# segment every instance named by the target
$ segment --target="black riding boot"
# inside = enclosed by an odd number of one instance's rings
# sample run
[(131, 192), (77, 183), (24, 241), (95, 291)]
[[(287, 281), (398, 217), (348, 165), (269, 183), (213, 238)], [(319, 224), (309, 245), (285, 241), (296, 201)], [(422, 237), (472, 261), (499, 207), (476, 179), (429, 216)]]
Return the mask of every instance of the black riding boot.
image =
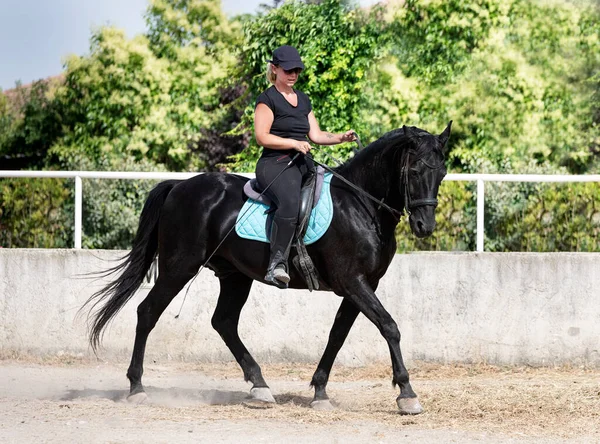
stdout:
[(267, 273), (265, 277), (265, 281), (281, 289), (288, 288), (289, 277), (288, 258), (294, 234), (296, 230), (297, 218), (282, 218), (275, 216), (272, 223), (270, 235), (270, 259)]

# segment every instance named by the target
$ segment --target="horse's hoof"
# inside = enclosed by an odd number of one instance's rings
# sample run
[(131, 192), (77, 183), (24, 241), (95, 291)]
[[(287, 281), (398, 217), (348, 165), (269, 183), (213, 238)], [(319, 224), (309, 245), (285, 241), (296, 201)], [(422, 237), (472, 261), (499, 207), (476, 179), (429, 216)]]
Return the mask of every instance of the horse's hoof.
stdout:
[(143, 404), (147, 403), (149, 399), (146, 393), (144, 392), (137, 392), (139, 393), (132, 394), (127, 397), (127, 402), (133, 404)]
[(259, 409), (270, 408), (276, 404), (275, 400), (271, 393), (270, 389), (267, 387), (260, 387), (256, 388), (251, 388), (249, 398), (242, 403), (247, 407), (252, 408), (261, 408)]
[(267, 409), (272, 408), (277, 404), (270, 402), (263, 401), (261, 400), (251, 399), (247, 399), (242, 402), (243, 406), (253, 409)]
[(330, 411), (335, 410), (335, 408), (328, 399), (323, 399), (325, 400), (314, 400), (310, 403), (310, 407), (315, 410), (320, 411)]
[(250, 399), (269, 403), (276, 403), (276, 402), (269, 388), (267, 387), (255, 387), (250, 390)]
[(397, 397), (397, 404), (402, 415), (416, 415), (422, 413), (423, 409), (420, 403), (416, 397), (412, 398), (403, 398)]

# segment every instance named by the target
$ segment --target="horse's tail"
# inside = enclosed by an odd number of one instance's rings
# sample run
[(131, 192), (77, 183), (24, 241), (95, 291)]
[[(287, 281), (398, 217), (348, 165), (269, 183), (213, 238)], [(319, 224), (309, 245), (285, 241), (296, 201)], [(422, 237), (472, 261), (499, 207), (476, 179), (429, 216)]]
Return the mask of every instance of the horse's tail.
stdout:
[[(103, 331), (111, 320), (131, 298), (135, 293), (141, 284), (156, 255), (158, 247), (158, 224), (160, 211), (168, 195), (172, 189), (179, 181), (175, 180), (160, 182), (149, 194), (141, 214), (137, 233), (134, 239), (132, 250), (125, 256), (120, 264), (98, 275), (100, 277), (105, 277), (123, 271), (116, 279), (91, 296), (82, 308), (91, 304), (90, 313), (92, 317), (89, 342), (95, 352), (99, 346), (103, 335)], [(97, 309), (92, 315), (91, 310)]]

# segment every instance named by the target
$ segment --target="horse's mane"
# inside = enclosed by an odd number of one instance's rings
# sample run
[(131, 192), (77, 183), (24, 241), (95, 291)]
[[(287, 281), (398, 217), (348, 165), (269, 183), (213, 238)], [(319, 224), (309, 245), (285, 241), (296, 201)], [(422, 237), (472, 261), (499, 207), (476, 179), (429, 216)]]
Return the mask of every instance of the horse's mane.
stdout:
[(433, 145), (429, 144), (421, 144), (417, 143), (417, 139), (421, 137), (436, 137), (429, 133), (416, 127), (411, 127), (412, 130), (405, 134), (404, 127), (390, 131), (376, 140), (338, 167), (334, 169), (344, 176), (360, 179), (362, 175), (377, 172), (381, 173), (387, 170), (391, 166), (397, 169), (402, 154), (407, 149), (412, 148), (416, 150), (415, 154), (417, 158), (421, 157), (427, 149)]
[(410, 135), (405, 134), (404, 128), (399, 128), (385, 134), (381, 137), (370, 144), (351, 158), (335, 169), (340, 174), (359, 183), (374, 173), (381, 174), (388, 171), (390, 167), (396, 169), (400, 163), (400, 157), (407, 147), (411, 147), (415, 145), (414, 140)]

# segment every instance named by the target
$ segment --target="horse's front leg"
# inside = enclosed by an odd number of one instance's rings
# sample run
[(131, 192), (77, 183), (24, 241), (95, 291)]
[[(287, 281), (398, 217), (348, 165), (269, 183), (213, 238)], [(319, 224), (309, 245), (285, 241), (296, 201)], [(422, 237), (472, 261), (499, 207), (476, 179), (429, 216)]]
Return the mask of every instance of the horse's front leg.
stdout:
[(338, 353), (344, 342), (360, 311), (347, 299), (343, 299), (342, 303), (336, 315), (334, 323), (331, 330), (326, 348), (311, 381), (311, 386), (315, 387), (315, 396), (311, 403), (311, 407), (317, 410), (329, 410), (333, 409), (326, 392), (326, 387), (331, 369)]
[(423, 410), (409, 382), (409, 375), (403, 361), (400, 346), (400, 333), (396, 323), (391, 316), (385, 309), (364, 277), (362, 277), (345, 286), (346, 298), (355, 306), (372, 322), (373, 322), (387, 342), (390, 350), (393, 370), (393, 384), (400, 386), (400, 394), (397, 398), (397, 403), (401, 414), (420, 414)]

